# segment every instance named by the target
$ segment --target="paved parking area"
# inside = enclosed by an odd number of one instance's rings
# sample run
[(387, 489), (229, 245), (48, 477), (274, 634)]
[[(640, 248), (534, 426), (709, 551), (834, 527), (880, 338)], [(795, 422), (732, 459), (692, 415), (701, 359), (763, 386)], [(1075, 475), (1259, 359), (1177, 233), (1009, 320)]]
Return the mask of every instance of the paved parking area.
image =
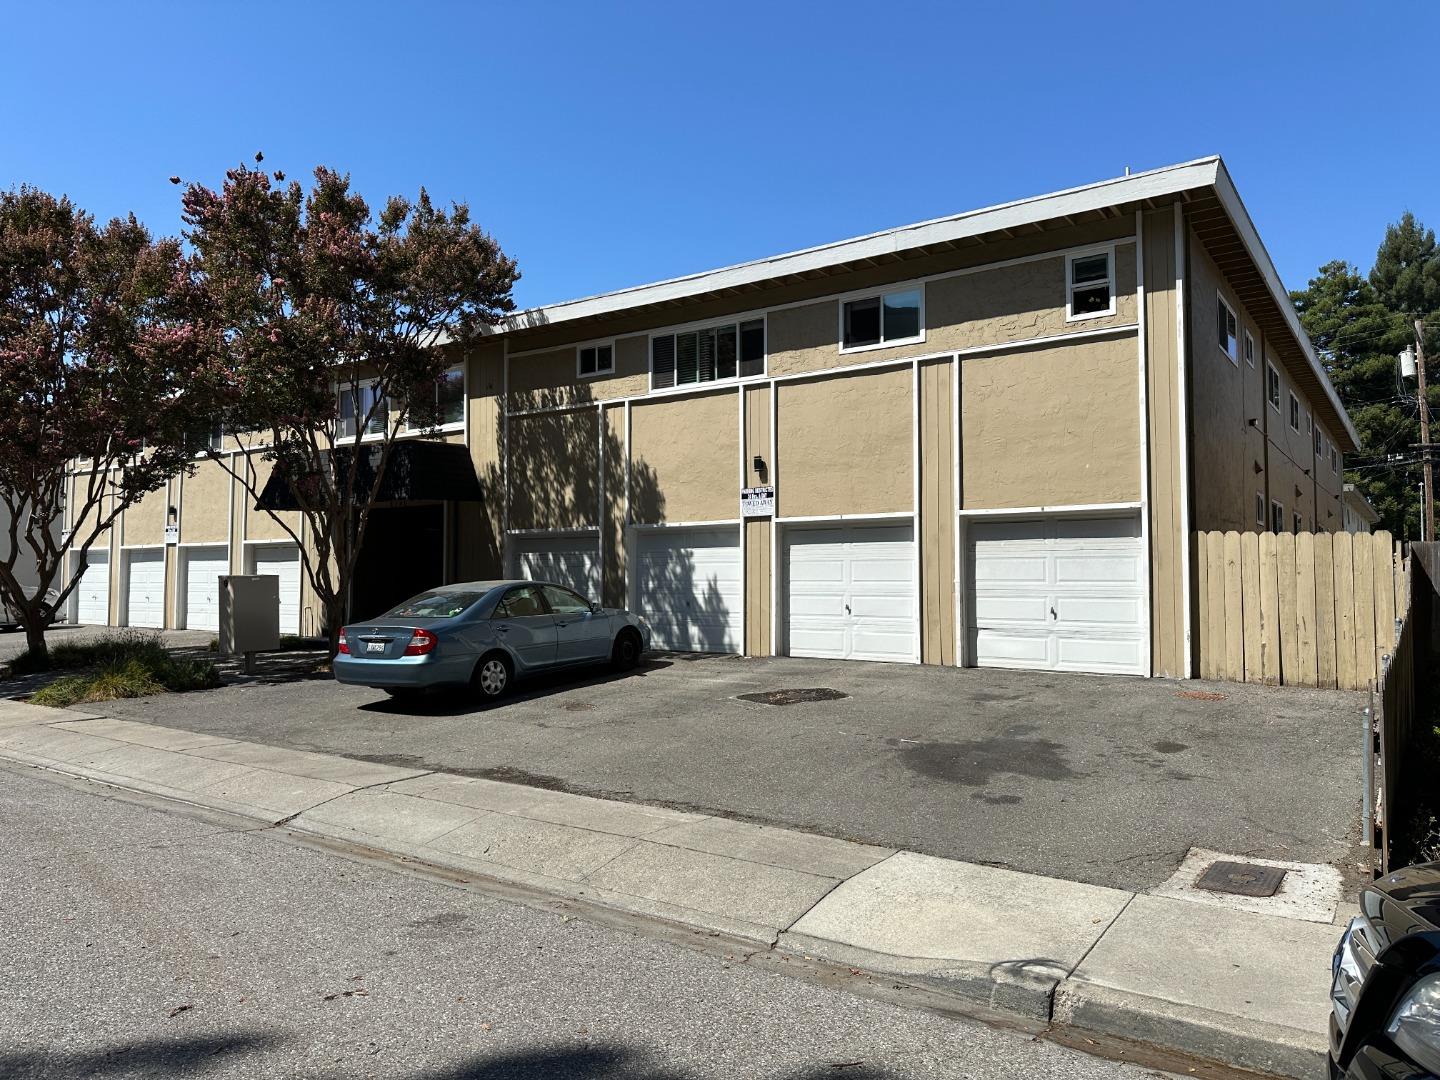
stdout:
[[(455, 772), (712, 813), (1118, 888), (1147, 889), (1168, 878), (1192, 845), (1235, 854), (1347, 866), (1357, 831), (1362, 695), (1330, 691), (812, 660), (663, 657), (624, 677), (594, 672), (530, 684), (506, 702), (486, 708), (458, 700), (400, 706), (376, 691), (338, 686), (328, 676), (113, 703), (107, 713), (163, 725), (407, 766)], [(741, 693), (828, 686), (849, 695), (841, 700), (772, 707), (738, 699)]]

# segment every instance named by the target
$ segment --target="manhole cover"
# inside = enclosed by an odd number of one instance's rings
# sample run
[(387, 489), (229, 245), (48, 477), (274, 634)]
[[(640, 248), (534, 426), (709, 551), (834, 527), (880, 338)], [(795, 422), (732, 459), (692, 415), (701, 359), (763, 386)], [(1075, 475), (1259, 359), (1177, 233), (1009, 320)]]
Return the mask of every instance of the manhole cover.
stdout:
[(806, 688), (804, 689), (790, 689), (738, 695), (740, 699), (773, 706), (781, 706), (799, 703), (837, 700), (847, 698), (846, 694), (830, 688)]
[(1212, 891), (1255, 897), (1272, 897), (1278, 889), (1285, 875), (1284, 869), (1252, 864), (1227, 861), (1213, 862), (1196, 883), (1196, 887)]

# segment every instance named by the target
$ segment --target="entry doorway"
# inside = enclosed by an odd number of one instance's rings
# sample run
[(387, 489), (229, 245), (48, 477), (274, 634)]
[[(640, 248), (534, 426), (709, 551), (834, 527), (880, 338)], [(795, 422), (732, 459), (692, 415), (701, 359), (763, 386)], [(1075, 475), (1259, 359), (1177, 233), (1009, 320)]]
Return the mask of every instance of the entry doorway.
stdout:
[(412, 596), (446, 582), (445, 555), (446, 516), (444, 503), (371, 508), (351, 590), (351, 619), (357, 621), (371, 620)]

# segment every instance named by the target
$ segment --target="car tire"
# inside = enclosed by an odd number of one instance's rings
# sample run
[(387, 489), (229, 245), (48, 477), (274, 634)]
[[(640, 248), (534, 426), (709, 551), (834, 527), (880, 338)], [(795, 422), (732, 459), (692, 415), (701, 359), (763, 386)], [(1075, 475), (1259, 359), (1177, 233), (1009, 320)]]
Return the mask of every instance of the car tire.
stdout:
[(482, 657), (477, 663), (472, 675), (470, 683), (472, 694), (481, 701), (492, 701), (503, 697), (509, 691), (513, 678), (513, 668), (509, 659), (504, 653), (494, 652)]
[(639, 634), (633, 628), (626, 628), (618, 634), (612, 647), (611, 666), (614, 671), (628, 671), (636, 667), (640, 661), (641, 643)]

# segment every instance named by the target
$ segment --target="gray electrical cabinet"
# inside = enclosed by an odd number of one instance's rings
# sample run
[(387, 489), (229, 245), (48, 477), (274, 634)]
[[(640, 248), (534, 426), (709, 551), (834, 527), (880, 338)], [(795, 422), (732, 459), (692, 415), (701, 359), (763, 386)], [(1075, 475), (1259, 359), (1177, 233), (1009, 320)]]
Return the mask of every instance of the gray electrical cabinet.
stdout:
[(222, 655), (248, 654), (279, 650), (279, 577), (275, 575), (221, 575), (219, 580), (219, 650)]

